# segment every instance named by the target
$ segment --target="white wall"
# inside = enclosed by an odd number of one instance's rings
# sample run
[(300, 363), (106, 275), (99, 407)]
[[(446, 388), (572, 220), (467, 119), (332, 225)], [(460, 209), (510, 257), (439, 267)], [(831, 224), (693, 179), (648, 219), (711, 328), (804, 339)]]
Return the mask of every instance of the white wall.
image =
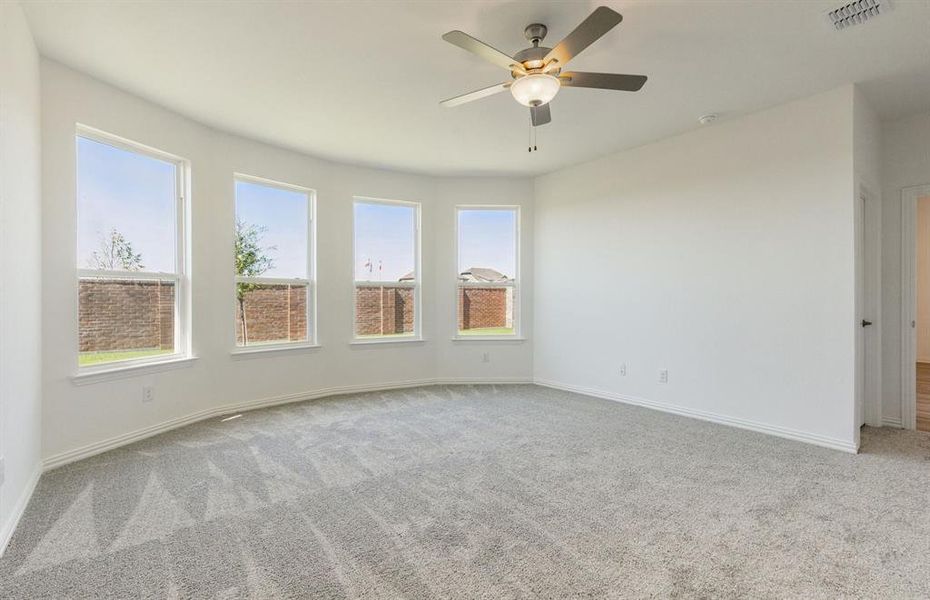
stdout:
[(40, 192), (40, 94), (39, 57), (18, 3), (0, 2), (0, 455), (5, 456), (5, 480), (0, 488), (0, 549), (1, 553), (37, 478), (40, 466), (41, 410), (40, 351), (41, 339), (40, 303), (41, 299)]
[[(443, 179), (340, 165), (215, 131), (53, 62), (42, 63), (43, 105), (44, 252), (43, 271), (46, 293), (42, 311), (45, 325), (44, 378), (46, 400), (44, 458), (50, 458), (200, 411), (261, 399), (345, 387), (435, 380), (528, 381), (532, 375), (532, 351), (530, 343), (453, 342), (455, 315), (453, 238), (454, 206), (458, 203), (505, 203), (523, 206), (524, 319), (532, 330), (532, 181), (527, 179)], [(79, 387), (71, 381), (77, 362), (74, 145), (75, 123), (82, 123), (190, 159), (192, 167), (193, 348), (198, 359), (192, 367)], [(234, 315), (232, 258), (234, 214), (232, 173), (241, 172), (317, 189), (319, 349), (232, 358)], [(423, 343), (365, 346), (349, 345), (352, 331), (352, 195), (360, 195), (422, 202), (423, 222)], [(156, 402), (141, 403), (141, 386), (155, 384)], [(482, 352), (491, 352), (491, 362), (482, 362)]]
[(898, 120), (883, 123), (882, 185), (882, 316), (884, 324), (882, 342), (883, 420), (890, 425), (900, 425), (902, 415), (901, 366), (901, 189), (908, 187), (930, 184), (930, 112)]
[[(857, 444), (854, 399), (854, 241), (853, 88), (849, 86), (546, 175), (536, 180), (534, 368), (537, 378), (555, 384), (850, 450)], [(668, 368), (669, 382), (658, 383), (658, 370)], [(627, 377), (619, 375), (620, 363), (627, 363)]]

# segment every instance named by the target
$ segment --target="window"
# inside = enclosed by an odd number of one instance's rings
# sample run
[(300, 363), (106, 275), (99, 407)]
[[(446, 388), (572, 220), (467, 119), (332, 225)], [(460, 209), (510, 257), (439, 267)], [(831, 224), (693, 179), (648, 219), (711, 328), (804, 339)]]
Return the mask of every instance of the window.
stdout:
[(457, 212), (457, 336), (516, 336), (519, 330), (518, 317), (519, 213), (517, 207), (458, 207)]
[(313, 342), (314, 321), (313, 258), (313, 191), (307, 189), (238, 174), (235, 181), (236, 218), (235, 233), (236, 299), (235, 333), (237, 347), (258, 346), (263, 348), (308, 345)]
[(188, 354), (186, 311), (185, 226), (185, 163), (180, 159), (99, 133), (81, 129), (76, 138), (77, 172), (77, 238), (79, 367), (85, 371), (112, 363), (131, 364), (155, 362)]
[(357, 199), (354, 204), (355, 338), (361, 340), (377, 341), (419, 337), (419, 204), (406, 202)]

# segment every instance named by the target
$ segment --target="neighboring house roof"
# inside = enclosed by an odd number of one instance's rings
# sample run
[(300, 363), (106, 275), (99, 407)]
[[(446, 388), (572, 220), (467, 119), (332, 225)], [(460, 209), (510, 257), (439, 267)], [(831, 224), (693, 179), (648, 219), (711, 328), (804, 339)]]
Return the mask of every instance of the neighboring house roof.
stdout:
[[(506, 282), (510, 280), (507, 276), (494, 269), (482, 267), (473, 267), (460, 274), (459, 279), (463, 281), (498, 283)], [(408, 272), (397, 281), (414, 281), (414, 272)]]
[(460, 274), (459, 279), (465, 281), (482, 282), (499, 283), (509, 281), (507, 276), (494, 269), (481, 267), (473, 267)]

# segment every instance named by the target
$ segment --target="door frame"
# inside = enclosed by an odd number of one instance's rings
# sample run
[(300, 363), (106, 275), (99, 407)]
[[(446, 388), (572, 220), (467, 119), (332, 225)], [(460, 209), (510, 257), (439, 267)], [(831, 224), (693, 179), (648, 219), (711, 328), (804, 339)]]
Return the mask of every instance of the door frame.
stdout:
[[(855, 264), (856, 291), (855, 353), (856, 358), (855, 405), (855, 434), (857, 440), (860, 425), (881, 426), (882, 415), (881, 400), (881, 322), (879, 318), (881, 311), (880, 283), (881, 279), (881, 206), (877, 195), (860, 181), (856, 185), (855, 204)], [(861, 325), (862, 320), (872, 321), (872, 325), (866, 328)]]
[(917, 349), (916, 326), (917, 290), (917, 202), (919, 198), (930, 196), (930, 184), (926, 184), (901, 189), (901, 276), (902, 284), (901, 307), (901, 426), (906, 429), (916, 429), (916, 371)]

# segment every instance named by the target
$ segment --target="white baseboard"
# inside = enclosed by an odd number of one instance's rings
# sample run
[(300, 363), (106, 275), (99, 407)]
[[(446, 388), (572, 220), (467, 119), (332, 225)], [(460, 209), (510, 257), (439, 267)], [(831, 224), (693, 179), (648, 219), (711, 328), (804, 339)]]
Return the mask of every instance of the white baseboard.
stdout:
[(885, 427), (899, 428), (903, 428), (903, 424), (901, 418), (897, 417), (882, 417), (882, 426)]
[(7, 520), (0, 528), (0, 556), (1, 558), (30, 500), (42, 473), (42, 469), (37, 465), (16, 502)]
[(47, 457), (43, 460), (42, 467), (46, 471), (126, 445), (174, 429), (216, 416), (296, 402), (318, 399), (331, 396), (433, 385), (471, 384), (475, 385), (496, 384), (533, 384), (532, 378), (459, 378), (430, 378), (384, 383), (341, 386), (277, 396), (231, 404), (200, 411), (166, 421)]
[[(104, 440), (53, 455), (43, 460), (42, 467), (46, 471), (126, 445), (168, 431), (206, 419), (230, 413), (254, 410), (267, 407), (340, 395), (433, 385), (473, 384), (535, 384), (547, 387), (615, 401), (768, 434), (855, 454), (859, 450), (853, 443), (828, 437), (709, 412), (644, 399), (606, 391), (542, 379), (520, 378), (460, 378), (430, 378), (384, 383), (340, 386), (271, 397), (216, 407), (169, 420)], [(901, 427), (900, 420), (883, 419), (883, 426)]]
[(761, 423), (711, 412), (673, 405), (607, 391), (572, 385), (544, 379), (535, 379), (535, 383), (538, 385), (643, 407), (711, 422), (767, 434), (850, 453), (858, 453), (858, 448), (854, 443), (829, 437)]

